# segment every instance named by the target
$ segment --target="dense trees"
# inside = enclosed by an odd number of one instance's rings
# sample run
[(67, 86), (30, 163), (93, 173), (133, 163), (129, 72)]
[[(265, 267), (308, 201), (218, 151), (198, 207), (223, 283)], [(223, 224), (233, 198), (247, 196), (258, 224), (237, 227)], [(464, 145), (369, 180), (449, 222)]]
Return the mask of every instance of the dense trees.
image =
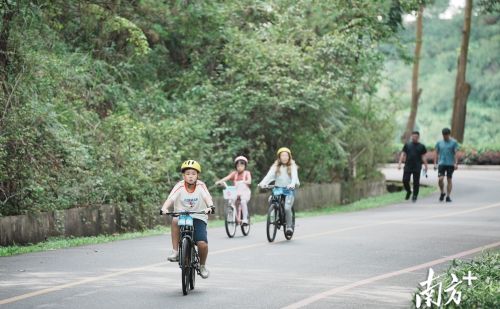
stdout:
[(251, 0), (239, 1), (61, 1), (18, 1), (0, 0), (3, 19), (1, 27), (2, 53), (9, 60), (3, 63), (2, 78), (0, 137), (0, 214), (5, 215), (104, 203), (120, 204), (126, 215), (123, 219), (148, 220), (173, 183), (179, 179), (178, 164), (186, 158), (195, 158), (204, 165), (203, 179), (210, 185), (230, 168), (232, 159), (236, 154), (245, 154), (251, 158), (250, 167), (257, 178), (269, 167), (277, 147), (284, 145), (291, 147), (300, 166), (301, 178), (305, 181), (324, 182), (336, 179), (349, 180), (353, 175), (350, 169), (356, 161), (358, 177), (365, 178), (374, 175), (376, 163), (384, 161), (392, 143), (394, 110), (391, 101), (376, 96), (384, 62), (379, 43), (394, 40), (401, 23), (401, 14), (414, 3), (410, 1), (345, 1), (281, 0), (269, 2)]
[[(434, 5), (426, 6), (423, 34), (424, 40), (420, 64), (419, 87), (423, 89), (418, 110), (415, 128), (420, 130), (423, 142), (433, 145), (440, 136), (441, 128), (451, 125), (454, 91), (457, 69), (457, 59), (459, 55), (464, 18), (463, 10), (459, 12), (451, 19), (440, 19), (438, 15), (445, 11), (448, 1), (436, 1)], [(498, 13), (483, 13), (479, 4), (473, 12), (467, 67), (467, 81), (472, 85), (467, 105), (467, 122), (464, 133), (464, 147), (479, 149), (500, 149), (500, 127), (496, 125), (500, 119), (500, 89), (496, 86), (500, 81), (499, 59), (494, 51), (500, 49), (500, 21)], [(405, 62), (394, 47), (389, 46), (385, 49), (388, 55), (384, 72), (389, 78), (381, 84), (381, 97), (393, 98), (401, 102), (402, 110), (396, 114), (398, 132), (403, 132), (409, 110), (408, 102), (411, 101), (410, 93), (411, 59)], [(405, 55), (414, 51), (416, 23), (408, 23), (399, 35)], [(394, 141), (399, 142), (400, 134), (393, 134)]]

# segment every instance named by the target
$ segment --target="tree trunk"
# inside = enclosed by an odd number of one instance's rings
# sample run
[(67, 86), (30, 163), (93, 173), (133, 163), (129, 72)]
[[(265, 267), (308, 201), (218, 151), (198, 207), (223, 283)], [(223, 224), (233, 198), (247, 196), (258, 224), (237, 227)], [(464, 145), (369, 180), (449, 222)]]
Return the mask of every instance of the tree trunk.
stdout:
[(466, 0), (466, 4), (464, 14), (464, 22), (462, 40), (460, 54), (458, 59), (457, 70), (453, 108), (451, 132), (453, 136), (458, 142), (462, 143), (464, 138), (464, 133), (466, 114), (466, 105), (469, 93), (470, 93), (471, 87), (466, 81), (466, 66), (467, 62), (469, 41), (471, 25), (472, 0)]
[(423, 89), (418, 89), (419, 66), (422, 43), (423, 16), (424, 5), (420, 4), (417, 15), (416, 32), (416, 42), (414, 54), (413, 64), (412, 81), (411, 110), (408, 119), (405, 131), (401, 138), (402, 142), (405, 143), (408, 139), (414, 129), (416, 120), (419, 99)]

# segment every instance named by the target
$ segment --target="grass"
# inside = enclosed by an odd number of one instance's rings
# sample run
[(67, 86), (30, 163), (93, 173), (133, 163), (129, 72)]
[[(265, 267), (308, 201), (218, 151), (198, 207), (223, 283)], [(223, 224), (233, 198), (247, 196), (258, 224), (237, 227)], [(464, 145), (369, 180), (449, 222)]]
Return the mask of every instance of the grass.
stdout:
[[(452, 274), (455, 274), (458, 279), (464, 281), (454, 289), (458, 292), (461, 292), (461, 300), (458, 306), (453, 301), (443, 308), (500, 308), (500, 251), (495, 251), (487, 251), (476, 257), (471, 260), (454, 260), (448, 269), (441, 274), (435, 274), (434, 277), (438, 279), (432, 283), (434, 284), (442, 282), (442, 304), (447, 302), (451, 296), (444, 291), (453, 284), (453, 279)], [(467, 281), (462, 278), (468, 275), (470, 270), (472, 276), (477, 277), (477, 280), (473, 280), (469, 287)], [(413, 296), (413, 303), (415, 304), (417, 294), (420, 294), (425, 288), (419, 287)], [(420, 308), (438, 308), (434, 304), (430, 307), (425, 305), (425, 298)], [(436, 301), (437, 295), (434, 295), (433, 301)]]
[[(85, 245), (105, 243), (120, 240), (124, 240), (150, 236), (161, 235), (169, 232), (169, 228), (162, 226), (138, 232), (130, 232), (121, 234), (109, 235), (103, 235), (88, 237), (58, 237), (50, 238), (46, 241), (40, 243), (22, 246), (18, 245), (0, 247), (0, 257), (36, 252), (60, 249)], [(379, 207), (401, 202), (403, 193), (387, 193), (380, 196), (367, 198), (345, 205), (329, 205), (324, 208), (297, 212), (296, 217), (301, 218), (317, 216), (345, 212), (361, 211), (367, 209)], [(220, 227), (224, 226), (224, 220), (209, 220), (208, 228)], [(422, 187), (420, 191), (420, 196), (423, 197), (435, 192), (435, 188)], [(266, 221), (266, 215), (255, 215), (251, 217), (253, 223)]]
[[(323, 208), (299, 212), (295, 216), (299, 218), (330, 214), (346, 212), (362, 211), (367, 209), (379, 207), (402, 202), (404, 193), (402, 192), (396, 192), (394, 193), (387, 193), (379, 196), (362, 199), (353, 203), (344, 205), (331, 205)], [(421, 198), (429, 195), (436, 191), (436, 187), (420, 187), (419, 197)]]
[(0, 247), (0, 257), (36, 252), (53, 250), (65, 248), (85, 245), (105, 243), (120, 240), (124, 240), (137, 238), (165, 234), (170, 230), (163, 226), (157, 226), (159, 227), (138, 232), (130, 232), (121, 234), (92, 236), (88, 237), (54, 237), (50, 238), (46, 241), (35, 244), (32, 244), (24, 246), (17, 245), (2, 247)]

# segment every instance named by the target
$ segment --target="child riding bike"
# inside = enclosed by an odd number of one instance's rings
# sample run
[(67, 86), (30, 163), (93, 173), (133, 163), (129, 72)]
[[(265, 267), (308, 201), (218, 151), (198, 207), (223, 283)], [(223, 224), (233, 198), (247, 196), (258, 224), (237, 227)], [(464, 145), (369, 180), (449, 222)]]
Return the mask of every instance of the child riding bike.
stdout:
[[(173, 205), (175, 212), (184, 211), (204, 211), (206, 214), (192, 214), (195, 233), (194, 238), (198, 248), (200, 259), (200, 276), (205, 279), (209, 277), (209, 272), (206, 266), (206, 262), (208, 254), (207, 223), (208, 218), (207, 214), (214, 213), (215, 209), (212, 198), (205, 184), (198, 179), (201, 172), (201, 166), (197, 161), (191, 160), (187, 160), (181, 164), (181, 172), (183, 175), (183, 180), (179, 182), (175, 185), (161, 209), (163, 213), (167, 213), (169, 208)], [(174, 262), (178, 261), (179, 257), (178, 247), (180, 235), (180, 230), (178, 224), (178, 218), (173, 218), (171, 226), (171, 235), (173, 252), (168, 258), (169, 261)]]
[[(250, 186), (252, 181), (251, 174), (248, 170), (246, 170), (248, 163), (248, 159), (243, 156), (238, 156), (234, 161), (235, 167), (235, 171), (232, 171), (230, 174), (216, 182), (219, 186), (227, 181), (233, 181), (236, 191), (237, 198), (239, 198), (243, 216), (242, 217), (242, 224), (248, 224), (248, 201), (250, 200), (251, 194)], [(237, 200), (232, 200), (233, 207), (236, 201)]]
[[(293, 190), (300, 185), (298, 177), (298, 166), (292, 158), (291, 149), (282, 146), (277, 152), (277, 159), (271, 167), (265, 177), (258, 185), (259, 187), (264, 188), (274, 180), (276, 187), (284, 187)], [(294, 200), (294, 194), (286, 196), (285, 202), (285, 210), (287, 226), (286, 234), (291, 235), (293, 234), (292, 211)]]

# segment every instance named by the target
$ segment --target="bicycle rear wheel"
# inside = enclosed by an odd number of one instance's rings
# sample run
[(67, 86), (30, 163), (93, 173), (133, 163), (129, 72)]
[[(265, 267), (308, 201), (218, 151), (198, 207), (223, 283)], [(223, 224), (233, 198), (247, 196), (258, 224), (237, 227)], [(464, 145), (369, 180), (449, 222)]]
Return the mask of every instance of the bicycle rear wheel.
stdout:
[(288, 240), (290, 240), (293, 236), (295, 228), (295, 211), (293, 207), (292, 208), (292, 232), (291, 234), (287, 234), (286, 231), (288, 227), (285, 228), (284, 231), (285, 238)]
[(225, 209), (225, 226), (226, 232), (229, 238), (231, 238), (235, 236), (237, 224), (236, 223), (236, 217), (235, 210), (228, 202), (228, 204)]
[(181, 269), (182, 290), (184, 295), (187, 295), (189, 292), (189, 283), (191, 276), (191, 243), (189, 239), (188, 238), (184, 238), (182, 239), (181, 256)]
[(273, 242), (276, 236), (278, 226), (278, 211), (277, 207), (273, 204), (271, 204), (268, 211), (267, 220), (266, 233), (267, 231), (267, 238), (269, 242)]
[(246, 236), (248, 235), (250, 231), (251, 219), (250, 212), (248, 212), (248, 218), (247, 216), (248, 224), (242, 224), (241, 226), (241, 230), (243, 235)]

